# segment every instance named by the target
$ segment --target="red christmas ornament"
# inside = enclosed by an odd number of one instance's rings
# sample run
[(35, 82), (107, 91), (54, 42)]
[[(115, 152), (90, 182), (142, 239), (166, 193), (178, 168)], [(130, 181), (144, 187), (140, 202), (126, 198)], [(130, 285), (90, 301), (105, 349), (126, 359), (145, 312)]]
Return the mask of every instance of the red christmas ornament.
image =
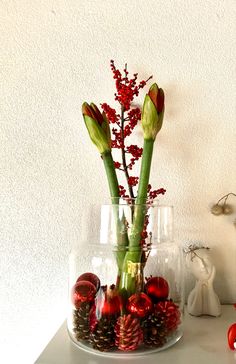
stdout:
[(87, 273), (83, 273), (83, 274), (79, 276), (76, 282), (82, 281), (86, 281), (90, 282), (95, 286), (97, 290), (100, 288), (100, 280), (95, 274), (88, 272)]
[(150, 296), (153, 302), (156, 303), (159, 301), (167, 299), (167, 298), (169, 294), (169, 287), (168, 283), (164, 278), (160, 277), (149, 277), (145, 285), (145, 292), (146, 292), (148, 296)]
[(177, 329), (177, 327), (180, 323), (180, 312), (178, 306), (170, 300), (165, 300), (167, 301), (162, 301), (156, 304), (154, 309), (155, 315), (162, 317), (165, 327), (168, 331), (173, 331)]
[(76, 283), (72, 289), (72, 302), (77, 309), (79, 308), (82, 302), (91, 302), (93, 301), (97, 290), (96, 289), (96, 288), (91, 282), (87, 281), (80, 281)]
[(134, 294), (130, 297), (129, 297), (127, 305), (127, 310), (134, 315), (141, 318), (141, 317), (145, 317), (152, 309), (152, 302), (150, 298), (144, 293), (140, 293), (138, 294)]
[(115, 315), (120, 313), (121, 307), (121, 299), (116, 289), (115, 290), (115, 285), (111, 285), (107, 290), (107, 286), (102, 286), (99, 290), (96, 296), (95, 302), (96, 308), (96, 315), (99, 319), (104, 315)]
[(235, 323), (231, 325), (228, 330), (228, 344), (231, 350), (236, 350), (236, 323)]

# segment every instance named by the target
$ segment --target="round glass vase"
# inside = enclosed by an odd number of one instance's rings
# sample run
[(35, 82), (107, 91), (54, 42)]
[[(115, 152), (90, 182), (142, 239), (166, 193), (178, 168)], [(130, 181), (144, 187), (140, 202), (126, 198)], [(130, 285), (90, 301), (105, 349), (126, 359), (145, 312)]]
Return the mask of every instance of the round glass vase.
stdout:
[[(169, 206), (161, 206), (154, 204), (127, 204), (102, 205), (99, 222), (99, 238), (82, 243), (70, 253), (70, 261), (68, 324), (68, 332), (73, 342), (79, 347), (87, 351), (102, 355), (115, 356), (125, 356), (140, 355), (165, 349), (175, 344), (181, 337), (183, 333), (183, 309), (184, 305), (183, 276), (183, 266), (181, 249), (173, 240), (173, 208)], [(96, 225), (96, 221), (91, 221), (91, 228)]]

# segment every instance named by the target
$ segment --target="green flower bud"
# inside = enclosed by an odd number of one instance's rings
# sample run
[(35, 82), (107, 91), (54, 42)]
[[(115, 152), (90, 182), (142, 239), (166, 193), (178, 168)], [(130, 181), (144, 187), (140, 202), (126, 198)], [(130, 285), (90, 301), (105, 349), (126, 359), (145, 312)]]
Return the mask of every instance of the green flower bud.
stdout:
[(90, 105), (85, 102), (82, 106), (82, 111), (85, 123), (91, 140), (97, 147), (101, 155), (102, 154), (111, 151), (111, 137), (109, 123), (105, 115), (105, 113), (101, 113), (95, 104), (91, 103)]
[(150, 88), (148, 93), (145, 98), (142, 111), (142, 117), (141, 121), (144, 134), (144, 139), (150, 139), (155, 140), (157, 133), (161, 130), (164, 114), (164, 92), (160, 87), (159, 89), (155, 82)]

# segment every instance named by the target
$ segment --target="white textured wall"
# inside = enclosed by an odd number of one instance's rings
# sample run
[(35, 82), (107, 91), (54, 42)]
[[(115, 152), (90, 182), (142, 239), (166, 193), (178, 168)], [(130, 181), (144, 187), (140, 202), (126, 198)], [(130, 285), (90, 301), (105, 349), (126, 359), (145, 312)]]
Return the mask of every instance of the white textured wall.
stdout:
[[(175, 205), (176, 237), (182, 242), (199, 240), (212, 247), (212, 253), (217, 269), (216, 288), (223, 302), (236, 301), (236, 231), (231, 222), (233, 217), (214, 217), (209, 212), (209, 205), (224, 194), (235, 190), (236, 135), (235, 118), (236, 105), (235, 70), (235, 34), (236, 4), (234, 0), (210, 0), (206, 1), (178, 0), (95, 1), (87, 0), (0, 0), (0, 206), (0, 288), (1, 338), (0, 361), (5, 364), (15, 362), (27, 364), (33, 362), (65, 317), (67, 277), (67, 258), (70, 245), (78, 240), (81, 227), (81, 216), (88, 203), (104, 200), (108, 194), (100, 158), (88, 139), (80, 113), (81, 104), (84, 100), (97, 102), (111, 101), (114, 90), (112, 77), (109, 68), (109, 61), (112, 57), (121, 68), (126, 61), (131, 72), (139, 72), (141, 79), (153, 74), (166, 93), (166, 112), (164, 124), (155, 148), (152, 176), (153, 184), (167, 188), (167, 193), (161, 202)], [(9, 349), (10, 359), (3, 358)]]

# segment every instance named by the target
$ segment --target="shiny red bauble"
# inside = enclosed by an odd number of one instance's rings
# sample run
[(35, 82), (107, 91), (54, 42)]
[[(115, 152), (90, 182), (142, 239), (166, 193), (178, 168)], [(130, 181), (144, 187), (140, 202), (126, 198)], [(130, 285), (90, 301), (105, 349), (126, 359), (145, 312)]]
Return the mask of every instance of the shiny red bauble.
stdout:
[(105, 315), (107, 316), (119, 314), (121, 310), (121, 299), (116, 289), (114, 288), (113, 284), (110, 288), (105, 287), (107, 286), (102, 286), (97, 293), (95, 301), (96, 309), (96, 315), (101, 317), (101, 316)]
[(169, 294), (169, 287), (168, 283), (164, 278), (160, 277), (150, 277), (147, 281), (145, 285), (145, 291), (150, 298), (151, 298), (154, 303), (156, 303), (159, 301), (167, 299), (167, 298)]
[(134, 315), (141, 318), (146, 316), (152, 309), (153, 305), (151, 299), (144, 293), (137, 293), (139, 294), (134, 294), (130, 297), (129, 298), (127, 304), (127, 311)]
[(86, 281), (80, 281), (76, 283), (72, 289), (72, 302), (77, 309), (80, 307), (81, 303), (86, 302), (92, 302), (94, 299), (97, 291), (95, 286), (90, 282)]
[(236, 323), (235, 323), (231, 325), (228, 330), (228, 344), (231, 350), (236, 350)]
[(101, 313), (103, 315), (114, 315), (120, 313), (121, 306), (120, 299), (117, 297), (109, 300), (105, 300), (100, 307)]
[(95, 274), (88, 272), (86, 272), (79, 276), (76, 282), (82, 281), (86, 281), (90, 282), (95, 286), (97, 290), (100, 288), (100, 280)]

